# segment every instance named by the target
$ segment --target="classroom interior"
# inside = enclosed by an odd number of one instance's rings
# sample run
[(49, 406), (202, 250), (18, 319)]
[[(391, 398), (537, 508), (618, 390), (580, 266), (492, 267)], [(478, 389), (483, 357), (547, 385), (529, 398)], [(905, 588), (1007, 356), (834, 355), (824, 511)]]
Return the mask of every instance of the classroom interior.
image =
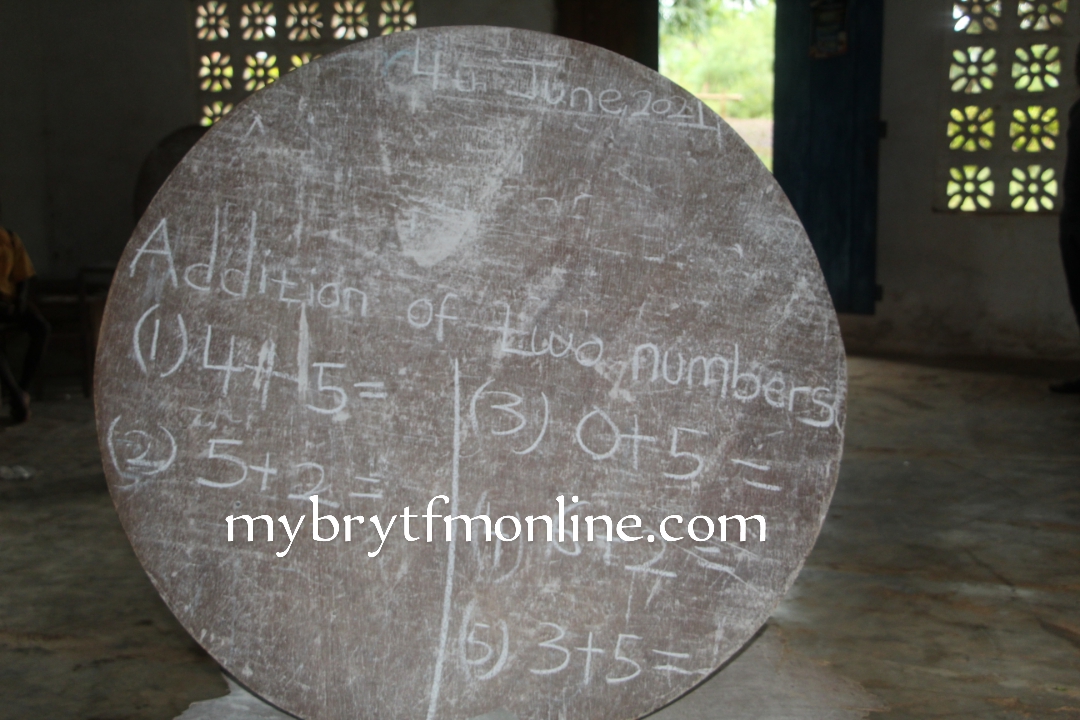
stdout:
[[(964, 0), (872, 0), (846, 3), (846, 49), (830, 57), (813, 57), (807, 48), (817, 41), (815, 3), (777, 0), (773, 135), (760, 138), (760, 125), (745, 125), (750, 144), (769, 145), (774, 173), (806, 225), (837, 308), (848, 358), (849, 390), (845, 447), (838, 486), (820, 537), (794, 587), (764, 628), (723, 669), (656, 718), (1080, 718), (1080, 396), (1049, 393), (1050, 383), (1080, 376), (1080, 331), (1069, 300), (1057, 239), (1068, 108), (1080, 97), (1071, 64), (1080, 42), (1080, 3)], [(34, 299), (51, 320), (54, 334), (35, 385), (32, 420), (0, 430), (0, 718), (168, 719), (230, 692), (219, 668), (172, 616), (143, 572), (119, 523), (102, 470), (91, 396), (96, 330), (117, 260), (161, 176), (223, 111), (205, 88), (201, 0), (0, 2), (0, 225), (18, 231), (37, 269)], [(605, 47), (656, 68), (660, 4), (643, 0), (417, 0), (399, 28), (486, 24), (554, 33)], [(1058, 70), (1037, 100), (1029, 84), (1050, 71), (1017, 53), (1035, 43), (1059, 48)], [(1035, 104), (1056, 111), (1055, 142), (1028, 145)], [(965, 113), (981, 104), (997, 113), (996, 132), (987, 133)], [(983, 83), (991, 45), (998, 55), (997, 94)], [(4, 349), (17, 355), (23, 339), (3, 329)], [(1039, 13), (1061, 15), (1038, 36)], [(264, 707), (234, 717), (276, 717)], [(982, 165), (999, 180), (986, 186)]]

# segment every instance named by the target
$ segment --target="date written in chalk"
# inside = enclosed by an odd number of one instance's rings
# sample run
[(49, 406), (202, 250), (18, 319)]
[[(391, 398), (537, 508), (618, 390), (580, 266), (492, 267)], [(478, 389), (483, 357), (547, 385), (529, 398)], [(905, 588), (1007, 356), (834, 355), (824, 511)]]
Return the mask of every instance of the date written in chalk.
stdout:
[[(490, 542), (539, 541), (548, 543), (605, 541), (611, 543), (617, 540), (627, 543), (639, 541), (656, 542), (656, 535), (651, 532), (642, 533), (642, 518), (636, 515), (626, 515), (616, 521), (607, 515), (582, 515), (572, 510), (580, 504), (578, 496), (572, 496), (570, 513), (563, 495), (556, 497), (557, 511), (554, 518), (549, 515), (527, 515), (523, 521), (517, 514), (501, 516), (493, 522), (489, 515), (442, 514), (436, 511), (436, 502), (444, 506), (451, 501), (446, 495), (436, 495), (428, 503), (424, 513), (412, 513), (409, 506), (385, 520), (378, 515), (346, 515), (341, 519), (331, 514), (320, 514), (318, 495), (312, 495), (311, 534), (314, 542), (332, 542), (340, 537), (351, 543), (356, 532), (358, 541), (375, 538), (372, 534), (362, 537), (362, 527), (366, 524), (373, 527), (378, 539), (378, 548), (366, 552), (371, 559), (379, 555), (399, 518), (403, 537), (408, 542), (424, 541), (431, 544), (439, 534), (449, 543), (462, 536), (467, 543), (474, 540), (473, 528), (478, 525), (475, 540)], [(688, 518), (673, 513), (659, 523), (658, 532), (663, 542), (675, 542), (685, 539), (700, 543), (715, 540), (727, 543), (729, 523), (737, 523), (739, 542), (747, 542), (750, 538), (765, 543), (767, 536), (766, 520), (763, 515), (724, 515), (714, 518), (704, 515)], [(245, 529), (248, 543), (255, 540), (259, 523), (265, 524), (267, 542), (275, 542), (275, 522), (271, 515), (229, 515), (226, 519), (228, 542), (238, 539), (237, 528)], [(285, 514), (277, 519), (284, 531), (285, 549), (275, 553), (280, 559), (288, 555), (308, 516), (304, 513), (293, 524)], [(443, 522), (442, 532), (435, 531), (437, 519)], [(419, 530), (410, 521), (422, 519)]]

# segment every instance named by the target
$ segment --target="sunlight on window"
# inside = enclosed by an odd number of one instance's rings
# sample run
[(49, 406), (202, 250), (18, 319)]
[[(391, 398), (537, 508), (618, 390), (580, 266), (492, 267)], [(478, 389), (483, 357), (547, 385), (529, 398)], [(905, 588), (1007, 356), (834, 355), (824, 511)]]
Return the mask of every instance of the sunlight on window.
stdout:
[(963, 91), (968, 94), (978, 94), (993, 89), (993, 80), (997, 73), (996, 51), (993, 47), (985, 49), (980, 46), (972, 46), (965, 49), (957, 49), (953, 51), (949, 72), (949, 79), (953, 93)]
[(302, 67), (323, 55), (378, 33), (387, 34), (412, 30), (417, 25), (417, 10), (424, 0), (193, 0), (189, 28), (196, 53), (195, 79), (202, 124), (209, 127), (222, 118), (247, 96), (268, 86), (295, 69)]
[(384, 35), (404, 31), (415, 28), (416, 22), (416, 15), (413, 9), (413, 0), (382, 0), (381, 5), (382, 11), (379, 15), (380, 34)]
[(991, 178), (992, 172), (989, 167), (982, 167), (975, 165), (966, 165), (960, 168), (954, 167), (949, 169), (950, 178), (946, 190), (949, 209), (958, 209), (964, 212), (972, 212), (978, 208), (989, 209), (994, 195), (994, 183)]
[(333, 34), (336, 39), (353, 40), (366, 38), (368, 34), (368, 20), (364, 1), (343, 0), (345, 1), (334, 3), (335, 12), (332, 17), (331, 25), (333, 29)]
[(947, 126), (947, 135), (950, 140), (949, 149), (972, 152), (978, 149), (989, 150), (992, 146), (992, 142), (995, 132), (995, 123), (993, 119), (993, 108), (981, 108), (977, 106), (968, 106), (964, 108), (952, 108), (950, 112), (950, 120)]
[(772, 162), (773, 83), (775, 0), (661, 0), (660, 43), (660, 72), (695, 95), (725, 119), (747, 142), (771, 170)]
[(1051, 168), (1045, 168), (1040, 165), (1031, 165), (1026, 168), (1012, 168), (1009, 190), (1011, 198), (1010, 205), (1012, 209), (1027, 212), (1037, 212), (1041, 210), (1053, 211), (1058, 191), (1058, 183), (1055, 177), (1055, 171)]
[(243, 78), (246, 82), (244, 88), (250, 92), (261, 89), (275, 80), (279, 77), (279, 69), (276, 65), (277, 56), (262, 52), (258, 52), (253, 55), (249, 55), (245, 58), (246, 66), (243, 71)]
[(941, 105), (945, 143), (938, 159), (934, 209), (979, 213), (1049, 213), (1059, 210), (1058, 194), (1066, 147), (1064, 143), (1066, 108), (1075, 101), (1075, 89), (1067, 59), (1071, 57), (1070, 34), (1079, 2), (1063, 0), (938, 0), (939, 9), (951, 8), (951, 18), (941, 28), (946, 45), (940, 78), (946, 82), (948, 102)]
[(204, 126), (210, 126), (219, 120), (232, 110), (233, 106), (232, 104), (219, 101), (215, 101), (203, 107), (202, 117), (200, 123)]

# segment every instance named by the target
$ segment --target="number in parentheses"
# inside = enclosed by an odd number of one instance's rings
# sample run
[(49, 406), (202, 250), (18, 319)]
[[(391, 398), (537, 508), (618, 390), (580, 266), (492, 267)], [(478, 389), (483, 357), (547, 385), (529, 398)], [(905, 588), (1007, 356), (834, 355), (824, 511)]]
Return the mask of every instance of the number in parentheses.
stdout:
[[(497, 659), (489, 670), (477, 676), (477, 680), (488, 680), (493, 678), (501, 672), (505, 666), (509, 656), (509, 636), (508, 627), (504, 620), (498, 620), (498, 626), (501, 637), (500, 651)], [(469, 632), (466, 643), (470, 645), (477, 645), (486, 649), (482, 658), (476, 659), (466, 659), (467, 664), (475, 666), (486, 664), (495, 654), (494, 648), (488, 643), (475, 638), (475, 631), (477, 627), (488, 631), (491, 627), (486, 624), (476, 623)]]
[(550, 420), (550, 404), (545, 392), (541, 391), (541, 395), (544, 405), (544, 420), (540, 431), (535, 441), (527, 448), (523, 450), (513, 450), (514, 454), (523, 455), (531, 453), (537, 448), (545, 436)]
[(118, 415), (113, 420), (106, 433), (106, 443), (112, 463), (121, 477), (136, 482), (143, 478), (159, 474), (170, 468), (176, 459), (178, 448), (175, 438), (163, 425), (157, 427), (168, 441), (169, 451), (167, 457), (159, 460), (148, 460), (153, 441), (149, 433), (139, 430), (128, 431), (121, 436), (130, 443), (129, 437), (137, 438), (137, 448), (142, 450), (135, 458), (121, 458), (117, 452), (116, 429), (122, 417)]
[(490, 406), (494, 410), (500, 410), (513, 416), (517, 421), (517, 425), (509, 429), (503, 430), (491, 430), (492, 435), (498, 436), (513, 435), (521, 431), (527, 424), (527, 420), (523, 414), (513, 409), (522, 404), (523, 398), (516, 394), (504, 391), (488, 391), (488, 395), (502, 395), (511, 398), (510, 402), (502, 404), (494, 404)]
[[(153, 333), (150, 344), (149, 358), (145, 358), (143, 354), (140, 339), (142, 327), (148, 318), (159, 308), (159, 304), (154, 304), (136, 322), (133, 333), (133, 347), (135, 359), (143, 375), (149, 374), (147, 360), (153, 361), (157, 359), (158, 340), (160, 329), (160, 320), (155, 317)], [(176, 318), (181, 342), (176, 361), (170, 368), (160, 373), (160, 378), (168, 377), (176, 372), (188, 355), (188, 335), (185, 323), (181, 314), (177, 313)]]
[[(516, 426), (503, 430), (490, 430), (492, 436), (502, 436), (515, 435), (524, 429), (528, 423), (527, 418), (520, 412), (514, 409), (523, 403), (524, 397), (507, 391), (486, 390), (495, 381), (489, 380), (474, 392), (470, 401), (469, 414), (469, 421), (474, 433), (480, 434), (477, 406), (481, 397), (485, 395), (501, 395), (510, 398), (510, 402), (490, 405), (492, 410), (499, 410), (512, 416), (517, 422)], [(541, 396), (544, 406), (544, 419), (540, 430), (534, 442), (523, 450), (512, 450), (515, 454), (524, 455), (531, 453), (537, 448), (544, 437), (550, 421), (550, 404), (545, 392), (541, 392)]]

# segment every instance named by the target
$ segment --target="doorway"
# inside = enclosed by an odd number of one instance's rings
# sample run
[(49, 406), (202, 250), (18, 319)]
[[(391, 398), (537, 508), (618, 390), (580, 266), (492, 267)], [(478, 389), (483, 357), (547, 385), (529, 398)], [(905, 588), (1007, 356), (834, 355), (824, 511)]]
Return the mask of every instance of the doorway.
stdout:
[(773, 161), (772, 141), (773, 129), (774, 46), (776, 0), (660, 0), (659, 70), (662, 74), (693, 93), (718, 114), (745, 140), (771, 171)]
[(838, 312), (873, 314), (880, 291), (876, 283), (876, 243), (878, 144), (886, 129), (879, 117), (884, 0), (660, 0), (660, 72), (694, 93), (721, 115), (752, 147), (780, 183), (807, 230)]

